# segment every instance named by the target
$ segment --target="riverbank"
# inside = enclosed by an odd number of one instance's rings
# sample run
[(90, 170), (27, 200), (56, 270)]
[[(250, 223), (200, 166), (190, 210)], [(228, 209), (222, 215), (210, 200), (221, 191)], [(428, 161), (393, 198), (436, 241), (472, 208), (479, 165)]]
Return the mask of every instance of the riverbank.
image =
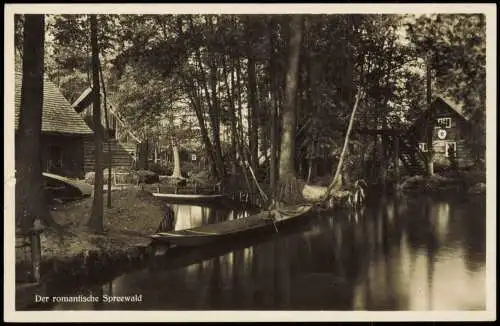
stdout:
[(403, 193), (412, 194), (419, 194), (423, 193), (432, 194), (452, 194), (459, 193), (473, 195), (484, 195), (486, 191), (486, 181), (485, 174), (481, 173), (470, 173), (464, 172), (452, 175), (446, 174), (442, 175), (438, 174), (430, 177), (424, 176), (413, 176), (405, 178), (398, 186)]
[[(56, 205), (51, 208), (52, 215), (57, 223), (64, 226), (65, 232), (61, 235), (49, 229), (45, 230), (41, 236), (42, 259), (40, 267), (41, 283), (63, 278), (76, 277), (90, 277), (101, 272), (105, 266), (141, 258), (145, 255), (150, 241), (148, 236), (156, 231), (164, 216), (164, 204), (146, 192), (136, 189), (112, 190), (112, 208), (106, 208), (106, 196), (104, 196), (104, 226), (105, 232), (98, 234), (89, 229), (86, 225), (90, 214), (92, 203), (92, 198), (86, 198), (79, 201)], [(29, 264), (20, 250), (16, 250), (16, 283), (26, 282), (28, 276)]]

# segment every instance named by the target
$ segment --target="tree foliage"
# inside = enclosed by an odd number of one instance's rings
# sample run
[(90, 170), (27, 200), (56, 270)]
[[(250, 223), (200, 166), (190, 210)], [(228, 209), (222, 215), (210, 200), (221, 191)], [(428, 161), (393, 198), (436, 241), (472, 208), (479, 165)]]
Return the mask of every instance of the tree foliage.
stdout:
[[(271, 153), (273, 130), (280, 136), (283, 125), (279, 123), (270, 128), (270, 120), (281, 121), (285, 101), (288, 43), (293, 32), (288, 25), (290, 15), (99, 15), (99, 41), (107, 89), (114, 106), (135, 129), (156, 139), (167, 133), (175, 134), (178, 140), (194, 138), (204, 150), (205, 156), (212, 164), (212, 173), (220, 177), (236, 171), (243, 161), (249, 161), (261, 180), (267, 176), (273, 155), (280, 154), (279, 146), (274, 146), (276, 153)], [(357, 15), (339, 14), (335, 15), (304, 15), (303, 34), (298, 71), (295, 109), (297, 114), (295, 164), (298, 176), (304, 176), (304, 161), (319, 148), (326, 148), (328, 158), (338, 156), (354, 102), (356, 90), (362, 85), (365, 94), (359, 104), (355, 127), (380, 128), (401, 128), (411, 123), (425, 108), (425, 79), (422, 60), (431, 50), (435, 89), (463, 104), (464, 111), (484, 132), (485, 92), (485, 17), (478, 15)], [(71, 99), (80, 94), (88, 80), (89, 48), (88, 17), (80, 15), (50, 16), (51, 52), (54, 58), (47, 70), (52, 78), (58, 80), (66, 96)], [(346, 160), (348, 166), (362, 160), (371, 142), (354, 134), (350, 143), (361, 145), (363, 156), (352, 152)], [(196, 132), (187, 124), (173, 123), (173, 117), (189, 112), (197, 124)], [(484, 137), (484, 133), (477, 136), (478, 144)], [(162, 125), (157, 121), (172, 121)]]

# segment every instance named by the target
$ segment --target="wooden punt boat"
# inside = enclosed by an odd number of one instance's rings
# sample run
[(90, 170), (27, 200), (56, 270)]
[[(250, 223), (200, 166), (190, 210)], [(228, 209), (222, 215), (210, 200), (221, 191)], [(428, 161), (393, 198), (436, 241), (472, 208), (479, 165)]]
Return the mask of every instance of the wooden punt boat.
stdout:
[(189, 200), (198, 200), (217, 199), (223, 198), (226, 197), (222, 194), (179, 194), (163, 193), (159, 193), (155, 192), (151, 194), (155, 197), (164, 199), (168, 199)]
[(220, 223), (205, 225), (188, 229), (166, 232), (161, 232), (151, 235), (153, 242), (160, 242), (176, 246), (198, 246), (230, 238), (257, 232), (276, 232), (284, 226), (309, 215), (313, 212), (313, 205), (301, 205), (273, 211), (265, 211), (248, 217), (232, 220), (225, 221)]
[(151, 196), (157, 197), (156, 198), (164, 200), (170, 203), (177, 204), (186, 204), (197, 205), (202, 204), (204, 205), (212, 203), (217, 203), (227, 198), (222, 194), (183, 194), (163, 193), (153, 192)]
[(157, 198), (167, 200), (171, 202), (176, 202), (180, 203), (189, 202), (206, 202), (215, 201), (226, 198), (226, 196), (220, 192), (220, 188), (217, 186), (212, 186), (208, 187), (193, 185), (191, 184), (178, 187), (177, 185), (156, 185), (151, 192), (152, 195)]
[(91, 196), (93, 191), (93, 186), (82, 181), (78, 180), (72, 179), (51, 173), (43, 172), (44, 188), (46, 195), (50, 198), (56, 198), (63, 201), (77, 199)]

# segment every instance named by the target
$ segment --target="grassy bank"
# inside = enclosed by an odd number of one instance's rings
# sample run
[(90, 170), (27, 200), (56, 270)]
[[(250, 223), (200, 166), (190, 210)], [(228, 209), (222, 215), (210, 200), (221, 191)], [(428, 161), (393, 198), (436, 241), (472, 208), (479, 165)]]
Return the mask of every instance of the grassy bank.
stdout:
[[(146, 249), (150, 241), (148, 236), (156, 231), (164, 216), (163, 203), (155, 199), (145, 192), (134, 189), (112, 191), (112, 208), (108, 208), (104, 204), (104, 233), (98, 234), (87, 228), (86, 224), (89, 218), (92, 204), (92, 197), (80, 201), (57, 205), (51, 208), (52, 215), (59, 224), (64, 226), (66, 232), (62, 235), (48, 229), (41, 234), (42, 260), (40, 267), (42, 282), (61, 277), (82, 276), (91, 276), (102, 271), (108, 264), (121, 263), (140, 258), (146, 254)], [(16, 250), (16, 272), (18, 281), (25, 280), (28, 263), (25, 256), (20, 250)]]
[(430, 193), (434, 194), (443, 193), (443, 194), (450, 193), (462, 193), (474, 195), (483, 195), (486, 191), (486, 182), (484, 174), (472, 173), (457, 173), (452, 175), (448, 174), (441, 175), (437, 174), (431, 177), (423, 176), (417, 176), (407, 177), (401, 182), (400, 187), (401, 190), (406, 193)]

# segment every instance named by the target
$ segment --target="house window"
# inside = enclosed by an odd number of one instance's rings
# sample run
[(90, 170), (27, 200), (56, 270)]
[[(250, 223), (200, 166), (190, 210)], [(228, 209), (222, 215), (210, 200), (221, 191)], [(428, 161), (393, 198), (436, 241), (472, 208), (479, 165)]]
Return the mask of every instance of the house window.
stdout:
[(428, 151), (427, 147), (427, 143), (419, 143), (419, 150), (422, 152), (426, 152)]
[(448, 157), (456, 157), (456, 142), (447, 142), (446, 145), (446, 149), (445, 156)]
[(447, 117), (449, 118), (438, 118), (436, 122), (435, 128), (451, 128), (451, 118)]

